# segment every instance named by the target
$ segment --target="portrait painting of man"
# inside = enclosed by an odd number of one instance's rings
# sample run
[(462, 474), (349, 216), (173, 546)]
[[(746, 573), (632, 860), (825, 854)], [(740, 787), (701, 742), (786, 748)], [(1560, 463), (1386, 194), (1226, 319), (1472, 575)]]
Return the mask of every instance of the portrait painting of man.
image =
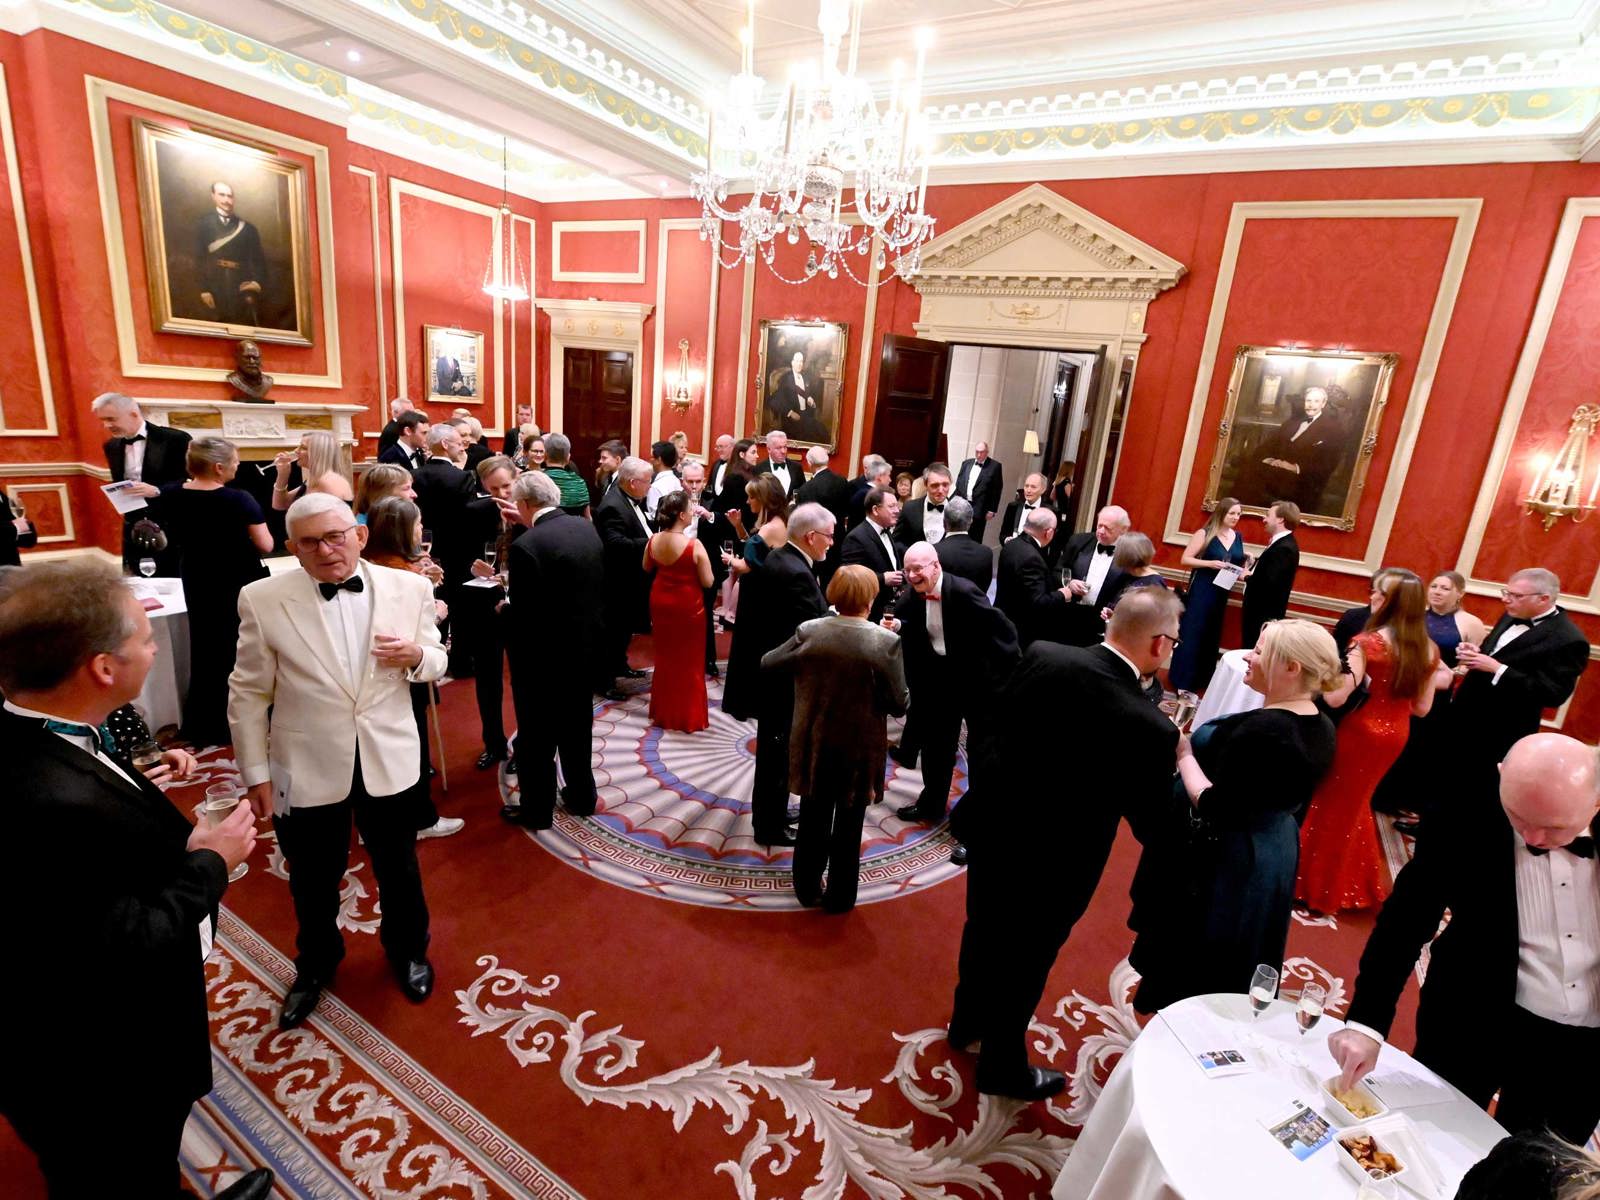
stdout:
[(1242, 346), (1237, 351), (1205, 499), (1208, 511), (1220, 496), (1236, 496), (1248, 512), (1262, 513), (1276, 500), (1292, 501), (1302, 510), (1301, 522), (1351, 531), (1398, 356), (1394, 354), (1304, 350)]
[(763, 431), (780, 430), (788, 434), (791, 444), (801, 447), (816, 445), (832, 448), (838, 436), (848, 325), (834, 321), (761, 321), (760, 372), (763, 399), (759, 424)]
[(423, 343), (430, 388), (429, 401), (451, 400), (459, 403), (484, 403), (480, 384), (484, 333), (455, 328), (424, 325)]
[(134, 128), (153, 326), (159, 331), (311, 345), (311, 327), (305, 165), (251, 145), (238, 144), (203, 132), (138, 118)]

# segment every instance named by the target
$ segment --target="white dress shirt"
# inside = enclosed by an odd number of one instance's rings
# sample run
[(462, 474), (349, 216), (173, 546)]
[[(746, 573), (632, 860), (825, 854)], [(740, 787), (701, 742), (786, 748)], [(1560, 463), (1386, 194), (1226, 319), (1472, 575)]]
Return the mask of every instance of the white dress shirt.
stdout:
[(963, 488), (959, 489), (959, 494), (970, 501), (978, 479), (981, 474), (982, 464), (973, 461), (965, 477)]
[(709, 490), (713, 496), (720, 496), (729, 463), (719, 461), (713, 468)]
[(1040, 501), (1029, 502), (1024, 501), (1017, 514), (1016, 524), (1011, 537), (1019, 536), (1025, 532), (1025, 523), (1028, 515), (1038, 509)]
[(1093, 605), (1097, 603), (1100, 592), (1111, 569), (1114, 555), (1101, 553), (1098, 541), (1092, 555), (1085, 581), (1089, 590), (1077, 600), (1080, 604)]
[(1515, 862), (1519, 939), (1516, 1004), (1542, 1018), (1565, 1025), (1600, 1027), (1600, 874), (1600, 863), (1562, 849), (1535, 856), (1518, 836)]
[(768, 460), (773, 474), (783, 486), (786, 495), (790, 494), (793, 487), (790, 469), (787, 463), (774, 460)]
[(888, 556), (892, 570), (899, 570), (899, 563), (894, 544), (889, 528), (879, 525), (874, 520), (873, 526)]
[[(136, 788), (137, 784), (117, 762), (105, 754), (100, 746), (98, 737), (84, 737), (52, 730), (63, 741), (88, 754)], [(55, 721), (75, 725), (83, 725), (91, 723), (24, 708), (6, 699), (3, 703), (5, 710), (22, 717), (45, 721)], [(198, 925), (202, 962), (208, 957), (213, 946), (214, 936), (209, 915), (202, 918)]]
[[(1487, 651), (1491, 657), (1500, 652), (1529, 629), (1532, 625), (1511, 625), (1504, 630), (1491, 649)], [(1535, 624), (1556, 614), (1558, 608), (1554, 606), (1530, 620)], [(1502, 664), (1493, 674), (1491, 684), (1497, 684), (1507, 667)]]
[(124, 447), (124, 480), (141, 482), (143, 462), (148, 441), (148, 423), (142, 421), (134, 437), (144, 439), (126, 443)]
[(357, 570), (362, 576), (365, 588), (359, 593), (346, 590), (336, 592), (333, 600), (323, 600), (317, 580), (306, 574), (307, 586), (315, 590), (317, 604), (334, 649), (339, 669), (343, 671), (353, 690), (359, 690), (363, 673), (370, 667), (371, 578), (363, 565), (358, 564)]
[(646, 495), (645, 501), (648, 511), (653, 515), (657, 509), (661, 500), (671, 493), (682, 490), (681, 482), (673, 470), (662, 470), (656, 474)]
[(930, 593), (925, 596), (926, 627), (933, 652), (940, 657), (945, 657), (947, 652), (943, 619), (942, 600), (943, 575), (941, 574)]
[(923, 518), (924, 540), (931, 544), (936, 544), (944, 537), (944, 514), (942, 510), (936, 511), (929, 502), (925, 504)]

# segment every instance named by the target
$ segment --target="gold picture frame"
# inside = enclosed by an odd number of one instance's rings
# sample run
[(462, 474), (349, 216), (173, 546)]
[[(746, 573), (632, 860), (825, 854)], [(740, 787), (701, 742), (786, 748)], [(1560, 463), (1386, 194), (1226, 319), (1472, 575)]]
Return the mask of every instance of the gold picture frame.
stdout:
[(1274, 500), (1292, 500), (1301, 508), (1301, 523), (1352, 532), (1399, 355), (1394, 353), (1241, 345), (1236, 350), (1203, 502), (1206, 511), (1214, 510), (1220, 497), (1234, 496), (1248, 513), (1261, 515)]
[[(791, 447), (802, 449), (820, 445), (832, 451), (837, 445), (842, 415), (843, 388), (849, 329), (848, 323), (819, 320), (764, 320), (760, 320), (759, 373), (761, 403), (757, 416), (758, 436), (777, 429), (789, 434)], [(802, 355), (801, 374), (808, 387), (799, 390), (791, 383), (795, 354)]]
[(152, 326), (158, 332), (308, 346), (313, 342), (306, 166), (258, 143), (236, 141), (200, 129), (135, 117), (133, 137)]
[(465, 405), (485, 404), (483, 370), (485, 333), (450, 327), (423, 325), (424, 367), (429, 389), (427, 401)]

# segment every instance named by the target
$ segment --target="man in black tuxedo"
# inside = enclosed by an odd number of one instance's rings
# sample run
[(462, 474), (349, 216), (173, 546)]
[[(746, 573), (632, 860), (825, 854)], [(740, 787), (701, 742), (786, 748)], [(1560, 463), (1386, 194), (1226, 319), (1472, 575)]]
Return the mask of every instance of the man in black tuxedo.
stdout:
[(973, 457), (962, 463), (955, 477), (953, 495), (963, 498), (973, 506), (974, 514), (970, 536), (976, 542), (982, 542), (988, 520), (992, 519), (998, 510), (1001, 493), (1003, 469), (1002, 464), (990, 457), (988, 442), (978, 442), (974, 449)]
[(1343, 448), (1344, 428), (1337, 415), (1328, 411), (1328, 393), (1323, 387), (1306, 388), (1300, 411), (1291, 414), (1274, 433), (1264, 441), (1252, 461), (1242, 470), (1237, 492), (1248, 503), (1264, 503), (1268, 497), (1291, 499), (1304, 510), (1316, 512), (1329, 477), (1336, 466)]
[[(462, 586), (471, 576), (471, 564), (480, 554), (484, 543), (476, 538), (467, 518), (467, 505), (477, 494), (476, 477), (456, 464), (463, 451), (460, 431), (452, 424), (447, 422), (432, 426), (425, 438), (429, 456), (413, 475), (413, 485), (424, 528), (432, 534), (432, 556), (444, 573), (441, 595), (453, 613), (460, 607)], [(470, 646), (466, 638), (450, 639), (450, 674), (459, 679), (472, 673)]]
[(420, 471), (427, 459), (427, 441), (431, 426), (427, 415), (409, 410), (391, 423), (398, 429), (395, 442), (379, 454), (377, 462), (402, 466), (415, 473)]
[(644, 503), (653, 475), (649, 462), (631, 455), (622, 459), (616, 473), (616, 486), (609, 488), (594, 509), (594, 523), (604, 547), (605, 581), (605, 640), (595, 664), (598, 669), (595, 690), (613, 700), (625, 698), (615, 685), (616, 678), (642, 678), (645, 672), (631, 667), (627, 657), (632, 634), (649, 630), (650, 575), (643, 569), (643, 553), (652, 531)]
[[(1499, 805), (1470, 807), (1420, 841), (1414, 858), (1400, 871), (1363, 951), (1345, 1028), (1329, 1037), (1329, 1050), (1341, 1065), (1345, 1085), (1372, 1071), (1422, 947), (1432, 944), (1418, 1005), (1414, 1056), (1482, 1106), (1499, 1091), (1496, 1119), (1513, 1133), (1547, 1128), (1579, 1145), (1593, 1135), (1600, 1112), (1600, 868), (1595, 859), (1595, 822), (1600, 803), (1600, 774), (1594, 749), (1564, 735), (1538, 732), (1515, 743), (1499, 768)], [(1450, 921), (1441, 934), (1438, 928), (1447, 909)]]
[(754, 468), (753, 475), (774, 474), (784, 488), (786, 497), (793, 498), (797, 489), (803, 481), (802, 474), (797, 466), (789, 462), (787, 457), (788, 435), (779, 429), (768, 434), (765, 440), (765, 458)]
[(11, 504), (4, 491), (0, 489), (0, 566), (21, 566), (20, 550), (35, 548), (38, 538), (36, 527), (24, 516), (14, 516)]
[(934, 546), (944, 537), (944, 508), (951, 492), (952, 478), (948, 466), (942, 463), (931, 463), (924, 471), (925, 495), (906, 502), (896, 529), (896, 539), (904, 549), (924, 540)]
[(513, 457), (521, 451), (522, 430), (524, 426), (534, 426), (534, 408), (530, 405), (517, 405), (515, 415), (515, 421), (506, 429), (501, 451), (506, 457)]
[(850, 482), (852, 488), (847, 513), (847, 527), (853, 530), (864, 518), (865, 507), (868, 493), (876, 488), (893, 492), (893, 470), (888, 461), (876, 454), (868, 454), (863, 457), (862, 474)]
[(715, 507), (714, 501), (722, 496), (724, 485), (728, 479), (735, 441), (730, 434), (722, 434), (715, 439), (714, 446), (715, 459), (710, 465), (706, 478), (706, 503), (708, 507)]
[(946, 502), (945, 519), (945, 535), (936, 546), (936, 554), (946, 573), (969, 580), (983, 593), (987, 593), (994, 576), (994, 556), (992, 551), (977, 540), (969, 531), (975, 519), (972, 505), (962, 497), (953, 496)]
[(568, 812), (580, 817), (594, 814), (597, 791), (591, 765), (593, 710), (590, 683), (597, 657), (603, 653), (606, 576), (602, 539), (591, 522), (560, 512), (560, 488), (542, 472), (530, 470), (517, 478), (511, 492), (526, 530), (512, 543), (509, 562), (510, 632), (509, 655), (517, 730), (516, 764), (522, 799), (520, 807), (503, 810), (505, 818), (533, 829), (550, 829), (557, 795), (556, 759), (559, 755), (564, 785), (559, 794)]
[(1243, 601), (1241, 645), (1248, 650), (1254, 647), (1264, 623), (1285, 617), (1299, 562), (1299, 548), (1293, 532), (1300, 520), (1300, 509), (1293, 501), (1279, 500), (1270, 504), (1262, 518), (1269, 541), (1249, 572)]
[[(903, 566), (912, 591), (884, 623), (901, 635), (922, 761), (923, 788), (916, 802), (898, 809), (897, 816), (906, 821), (935, 822), (942, 819), (947, 809), (962, 724), (967, 723), (969, 769), (990, 730), (995, 703), (1018, 657), (1016, 634), (1009, 620), (969, 581), (944, 573), (934, 548), (923, 541), (906, 549)], [(972, 805), (974, 769), (969, 770), (969, 791), (960, 804), (961, 820), (952, 817), (953, 831), (965, 842), (961, 824)]]
[(704, 589), (705, 631), (705, 669), (708, 676), (715, 678), (720, 677), (715, 639), (715, 606), (720, 587), (729, 569), (721, 560), (722, 542), (733, 540), (735, 535), (724, 514), (720, 514), (707, 503), (712, 499), (706, 495), (706, 467), (695, 459), (688, 459), (682, 467), (682, 488), (690, 497), (693, 516), (686, 532), (701, 542), (712, 566), (713, 582), (711, 587)]
[(893, 489), (875, 488), (868, 492), (864, 507), (864, 519), (855, 525), (845, 537), (841, 558), (844, 565), (863, 565), (874, 571), (878, 578), (879, 589), (869, 614), (869, 621), (879, 622), (904, 582), (900, 547), (893, 541), (892, 532), (899, 515), (899, 501)]
[[(489, 770), (508, 757), (503, 715), (505, 654), (512, 631), (509, 611), (502, 607), (507, 595), (500, 586), (460, 586), (452, 615), (456, 637), (465, 641), (470, 654), (483, 749), (474, 766), (479, 770)], [(467, 545), (475, 550), (469, 573), (478, 580), (504, 579), (508, 567), (510, 546), (525, 528), (513, 504), (512, 486), (519, 473), (511, 459), (501, 454), (485, 459), (476, 472), (479, 490), (485, 493), (468, 501), (462, 518)], [(482, 554), (491, 547), (495, 550), (492, 563)]]
[[(78, 561), (30, 564), (0, 578), (0, 687), (7, 697), (0, 718), (0, 754), (7, 765), (7, 836), (0, 845), (0, 903), (12, 916), (5, 949), (10, 985), (0, 990), (0, 1018), (12, 1032), (0, 1078), (0, 1110), (36, 1156), (52, 1197), (179, 1195), (178, 1147), (190, 1106), (212, 1088), (204, 964), (229, 871), (248, 857), (256, 837), (249, 805), (239, 805), (218, 827), (194, 826), (116, 750), (104, 723), (109, 713), (136, 698), (157, 653), (147, 614), (116, 574), (104, 566)], [(86, 974), (117, 983), (117, 1026), (129, 1031), (113, 1051), (77, 1023), (42, 1014), (40, 987)], [(91, 1094), (116, 1114), (95, 1131), (92, 1154), (84, 1142), (85, 1097)], [(261, 1197), (271, 1188), (271, 1171), (250, 1173), (218, 1195)]]
[[(102, 448), (114, 482), (135, 481), (137, 486), (130, 490), (147, 501), (159, 495), (161, 487), (188, 479), (186, 461), (190, 435), (182, 430), (147, 423), (136, 401), (122, 393), (103, 393), (92, 402), (92, 410), (109, 437)], [(130, 541), (133, 526), (150, 515), (148, 510), (142, 509), (123, 515), (123, 560), (125, 569), (133, 573), (144, 553)], [(156, 555), (158, 575), (176, 576), (180, 554), (173, 538), (164, 551)]]
[(834, 573), (839, 565), (851, 490), (850, 482), (830, 468), (828, 450), (820, 445), (808, 448), (805, 457), (806, 465), (811, 471), (811, 477), (794, 492), (795, 503), (819, 503), (835, 517), (836, 539), (830, 544), (828, 552), (819, 569), (819, 585), (825, 593)]
[(1030, 512), (1043, 508), (1055, 512), (1054, 508), (1043, 498), (1049, 483), (1042, 474), (1035, 473), (1027, 476), (1024, 480), (1019, 498), (1010, 502), (1004, 513), (999, 537), (1002, 544), (1021, 533), (1026, 519)]
[(379, 461), (382, 461), (382, 453), (398, 441), (399, 431), (399, 418), (413, 409), (409, 401), (402, 397), (391, 399), (389, 406), (389, 420), (383, 427), (379, 435), (377, 449)]
[[(787, 543), (773, 551), (756, 571), (760, 578), (758, 611), (747, 614), (741, 605), (738, 633), (744, 637), (747, 619), (755, 621), (756, 660), (789, 639), (800, 623), (826, 615), (827, 605), (815, 574), (834, 535), (834, 516), (819, 504), (802, 504), (789, 515)], [(794, 845), (794, 832), (787, 822), (789, 787), (789, 748), (794, 702), (792, 679), (763, 676), (758, 709), (758, 741), (752, 801), (753, 838), (764, 846)]]
[(1020, 535), (1005, 541), (1000, 550), (996, 587), (995, 605), (1008, 616), (1017, 630), (1021, 646), (1025, 649), (1036, 640), (1059, 641), (1063, 639), (1066, 616), (1073, 597), (1069, 587), (1053, 587), (1047, 553), (1058, 526), (1055, 512), (1046, 505), (1029, 510)]
[[(1165, 663), (1178, 636), (1180, 604), (1166, 589), (1143, 588), (1127, 593), (1117, 605), (1104, 644), (1085, 649), (1037, 641), (1023, 656), (998, 706), (994, 735), (980, 764), (995, 776), (991, 794), (965, 830), (973, 848), (957, 985), (947, 1041), (962, 1052), (982, 1040), (976, 1080), (979, 1091), (1035, 1101), (1059, 1093), (1066, 1083), (1062, 1073), (1028, 1065), (1025, 1035), (1057, 955), (1094, 895), (1124, 815), (1139, 834), (1146, 816), (1161, 810), (1169, 798), (1178, 731), (1143, 694), (1139, 680)], [(1050, 725), (1051, 761), (1079, 764), (1074, 797), (1039, 781), (1040, 712), (1071, 711), (1073, 720)], [(1062, 872), (1063, 847), (1070, 848), (1071, 871)]]
[(1102, 509), (1097, 516), (1095, 531), (1075, 534), (1066, 539), (1059, 555), (1064, 583), (1072, 593), (1073, 602), (1067, 612), (1066, 639), (1072, 645), (1089, 646), (1099, 643), (1105, 631), (1105, 623), (1100, 615), (1104, 599), (1119, 592), (1123, 574), (1113, 563), (1117, 539), (1129, 530), (1131, 523), (1126, 510), (1114, 505)]
[(1499, 762), (1517, 739), (1539, 731), (1544, 710), (1557, 708), (1571, 696), (1590, 656), (1587, 638), (1556, 603), (1561, 584), (1555, 574), (1542, 568), (1528, 568), (1512, 574), (1501, 594), (1507, 611), (1480, 647), (1463, 642), (1457, 650), (1458, 666), (1467, 668), (1449, 707), (1445, 736), (1439, 739), (1440, 750), (1461, 769), (1460, 782), (1474, 800), (1493, 783), (1492, 765)]

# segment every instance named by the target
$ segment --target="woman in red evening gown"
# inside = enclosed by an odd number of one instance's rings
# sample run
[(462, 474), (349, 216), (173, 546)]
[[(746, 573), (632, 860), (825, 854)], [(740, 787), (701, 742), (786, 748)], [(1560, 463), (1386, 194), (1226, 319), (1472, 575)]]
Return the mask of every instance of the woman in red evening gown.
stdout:
[(1340, 724), (1334, 762), (1313, 797), (1301, 830), (1296, 896), (1315, 912), (1330, 913), (1372, 907), (1387, 897), (1389, 877), (1370, 804), (1373, 792), (1405, 747), (1412, 715), (1425, 716), (1431, 705), (1441, 661), (1424, 624), (1425, 592), (1421, 579), (1408, 571), (1390, 577), (1370, 598), (1373, 612), (1365, 631), (1352, 640), (1349, 652), (1350, 677), (1327, 697), (1330, 705), (1339, 706), (1364, 682), (1369, 698)]
[(644, 569), (656, 573), (650, 597), (655, 667), (651, 689), (650, 720), (662, 728), (692, 733), (709, 727), (705, 678), (705, 628), (704, 591), (714, 583), (710, 560), (700, 540), (687, 531), (695, 512), (687, 492), (676, 491), (661, 499), (656, 516), (662, 530), (650, 539), (644, 552)]

